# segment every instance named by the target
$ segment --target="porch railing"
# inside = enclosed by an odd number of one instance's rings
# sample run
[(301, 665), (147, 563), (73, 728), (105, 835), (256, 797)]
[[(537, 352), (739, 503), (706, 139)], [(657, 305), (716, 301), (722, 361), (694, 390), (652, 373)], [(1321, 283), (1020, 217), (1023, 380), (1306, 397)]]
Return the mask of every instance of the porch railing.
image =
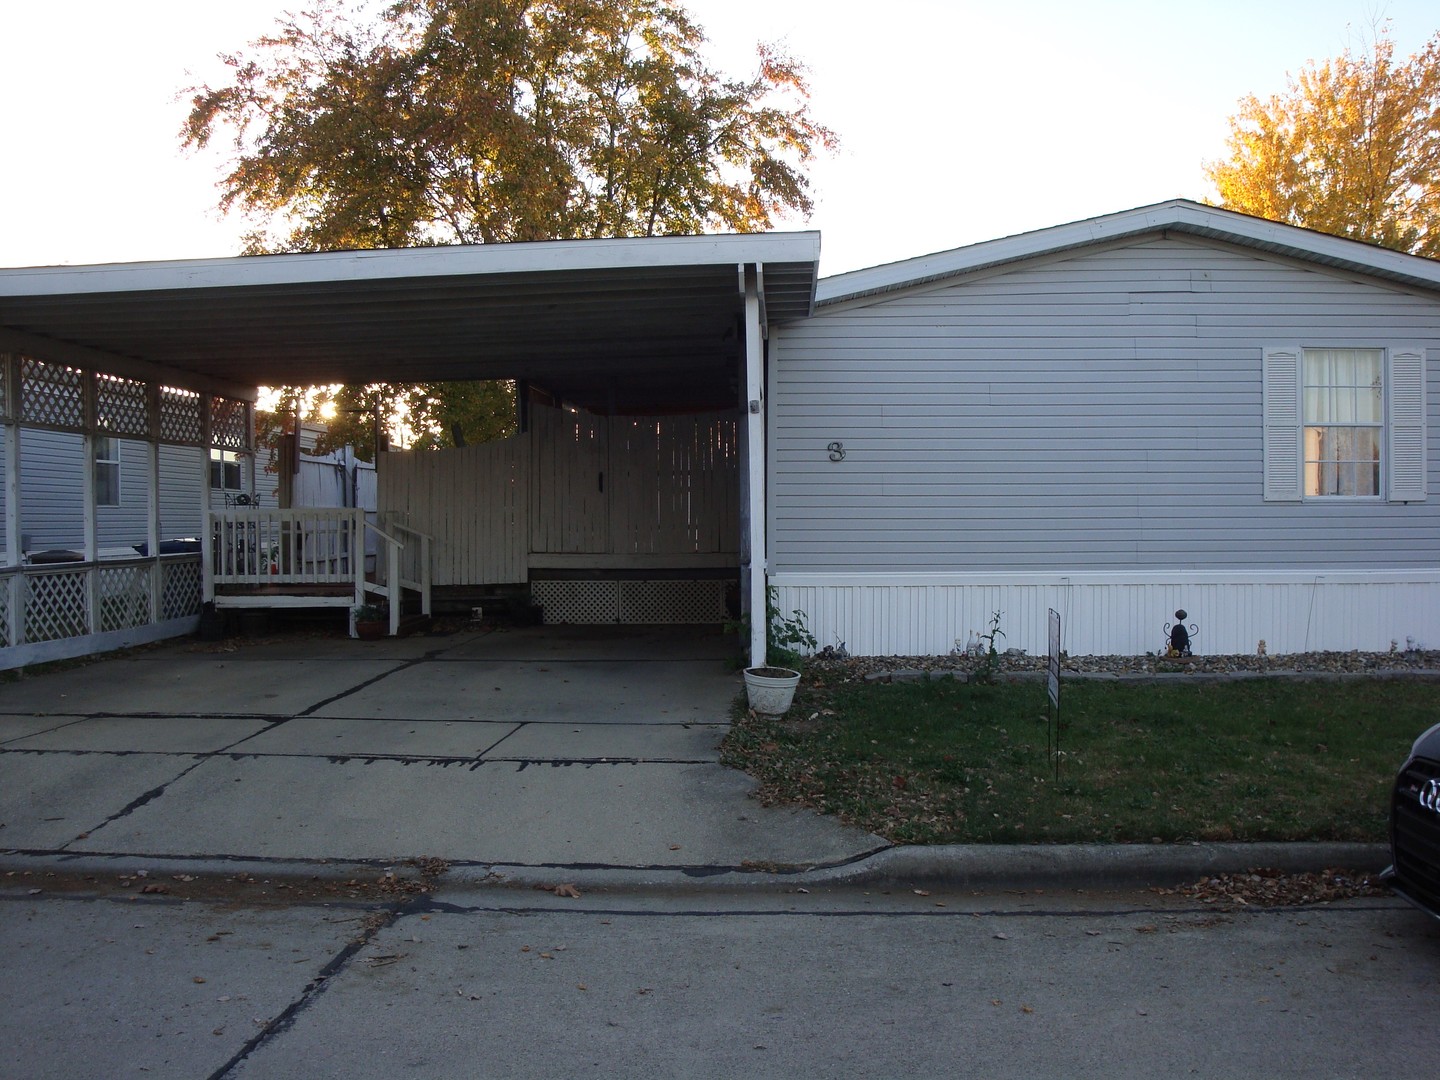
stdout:
[(422, 614), (427, 617), (432, 614), (431, 536), (390, 520), (384, 528), (371, 524), (366, 524), (383, 542), (382, 559), (377, 560), (376, 582), (365, 582), (365, 590), (388, 601), (390, 636), (398, 633), (402, 612), (404, 590), (408, 589), (418, 594)]
[[(388, 603), (391, 635), (398, 633), (406, 589), (418, 594), (420, 611), (428, 617), (432, 611), (431, 537), (393, 521), (383, 529), (367, 522), (363, 508), (240, 509), (209, 511), (206, 526), (204, 600), (222, 607), (360, 606), (373, 597)], [(383, 541), (372, 579), (366, 575), (365, 529), (369, 528)], [(352, 610), (351, 633), (355, 633)]]
[(207, 515), (207, 550), (205, 600), (214, 600), (216, 589), (234, 586), (262, 587), (351, 584), (356, 586), (356, 603), (360, 602), (358, 584), (364, 578), (364, 510), (350, 508), (246, 509), (211, 510)]

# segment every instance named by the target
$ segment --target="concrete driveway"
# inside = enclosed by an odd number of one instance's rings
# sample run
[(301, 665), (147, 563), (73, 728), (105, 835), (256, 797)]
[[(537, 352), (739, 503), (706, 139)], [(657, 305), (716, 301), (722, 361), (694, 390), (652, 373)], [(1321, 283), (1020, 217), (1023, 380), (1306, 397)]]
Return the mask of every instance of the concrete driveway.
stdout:
[(0, 686), (0, 845), (21, 855), (138, 856), (185, 860), (391, 861), (428, 856), (477, 867), (687, 869), (704, 874), (751, 867), (836, 865), (884, 848), (883, 839), (809, 813), (766, 809), (748, 797), (753, 782), (718, 763), (718, 745), (742, 682), (726, 661), (730, 645), (716, 632), (685, 628), (547, 627), (362, 642), (337, 637), (297, 636), (215, 645), (186, 641)]

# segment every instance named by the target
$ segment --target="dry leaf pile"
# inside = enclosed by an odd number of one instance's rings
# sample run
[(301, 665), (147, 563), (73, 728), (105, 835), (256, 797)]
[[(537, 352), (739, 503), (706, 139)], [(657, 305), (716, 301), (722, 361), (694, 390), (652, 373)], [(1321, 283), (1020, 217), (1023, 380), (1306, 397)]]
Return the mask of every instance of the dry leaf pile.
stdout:
[(1337, 868), (1328, 869), (1321, 872), (1288, 874), (1274, 868), (1255, 868), (1246, 873), (1214, 875), (1173, 889), (1155, 888), (1157, 894), (1186, 897), (1227, 910), (1257, 907), (1304, 906), (1360, 897), (1391, 895), (1388, 889), (1375, 883), (1373, 874)]

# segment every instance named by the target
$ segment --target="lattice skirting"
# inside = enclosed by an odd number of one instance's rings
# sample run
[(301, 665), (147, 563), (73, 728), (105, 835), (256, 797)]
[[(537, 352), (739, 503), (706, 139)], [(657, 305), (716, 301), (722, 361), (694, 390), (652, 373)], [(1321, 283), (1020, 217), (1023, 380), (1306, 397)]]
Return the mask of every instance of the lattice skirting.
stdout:
[(724, 580), (548, 580), (531, 583), (532, 601), (543, 608), (545, 623), (598, 624), (706, 624), (722, 622), (726, 617)]

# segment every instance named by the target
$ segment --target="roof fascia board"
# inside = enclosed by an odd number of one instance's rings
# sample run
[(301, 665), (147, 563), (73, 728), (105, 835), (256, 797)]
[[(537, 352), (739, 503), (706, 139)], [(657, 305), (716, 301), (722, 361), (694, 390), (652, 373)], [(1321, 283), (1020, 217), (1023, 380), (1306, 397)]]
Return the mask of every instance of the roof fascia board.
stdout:
[(102, 373), (155, 382), (168, 386), (254, 403), (259, 395), (256, 387), (173, 368), (140, 359), (125, 357), (79, 345), (11, 329), (0, 326), (0, 350), (25, 354), (38, 359), (67, 364)]
[(292, 254), (164, 262), (0, 269), (0, 297), (137, 292), (293, 285), (510, 274), (579, 272), (772, 262), (819, 263), (819, 232), (799, 232), (582, 240)]
[(1229, 240), (1243, 246), (1279, 249), (1296, 258), (1408, 283), (1417, 287), (1440, 290), (1440, 262), (1183, 200), (1173, 201), (982, 243), (820, 280), (817, 291), (817, 306), (825, 307), (851, 299), (885, 293), (1003, 264), (1155, 232), (1187, 232), (1212, 239)]

